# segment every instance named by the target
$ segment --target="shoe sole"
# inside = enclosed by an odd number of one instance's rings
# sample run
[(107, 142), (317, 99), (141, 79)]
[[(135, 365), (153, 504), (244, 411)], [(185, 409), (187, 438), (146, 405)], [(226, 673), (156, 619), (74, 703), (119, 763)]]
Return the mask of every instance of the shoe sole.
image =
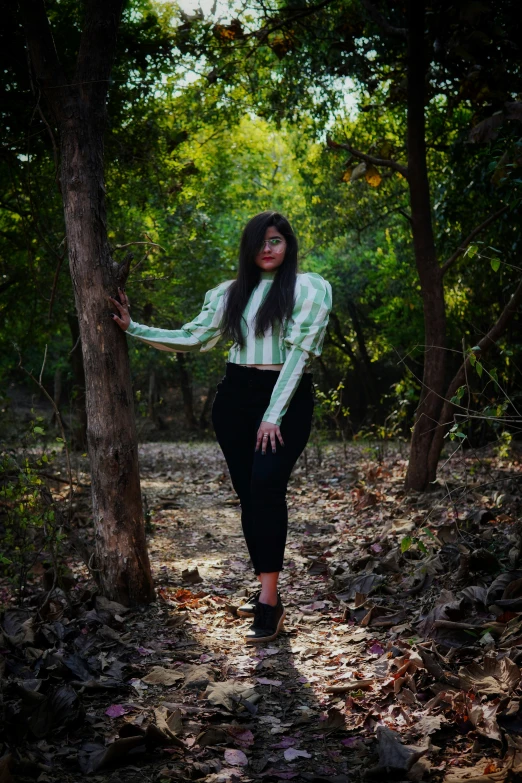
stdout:
[(246, 644), (256, 644), (269, 642), (273, 640), (277, 637), (281, 630), (284, 623), (286, 616), (286, 610), (283, 609), (283, 613), (278, 623), (275, 633), (269, 636), (253, 638), (254, 637), (247, 637), (245, 640)]
[(247, 611), (243, 610), (239, 607), (236, 611), (238, 616), (243, 617), (250, 617), (255, 615), (255, 610)]

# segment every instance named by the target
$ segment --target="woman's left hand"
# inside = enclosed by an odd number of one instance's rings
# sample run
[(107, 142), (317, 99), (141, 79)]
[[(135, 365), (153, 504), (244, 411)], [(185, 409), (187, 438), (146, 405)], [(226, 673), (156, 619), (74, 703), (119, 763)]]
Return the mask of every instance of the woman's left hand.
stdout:
[(282, 446), (284, 446), (284, 444), (279, 426), (268, 422), (262, 421), (258, 430), (255, 451), (259, 450), (260, 444), (262, 448), (262, 454), (266, 454), (266, 447), (268, 442), (270, 441), (273, 453), (276, 453), (276, 437)]

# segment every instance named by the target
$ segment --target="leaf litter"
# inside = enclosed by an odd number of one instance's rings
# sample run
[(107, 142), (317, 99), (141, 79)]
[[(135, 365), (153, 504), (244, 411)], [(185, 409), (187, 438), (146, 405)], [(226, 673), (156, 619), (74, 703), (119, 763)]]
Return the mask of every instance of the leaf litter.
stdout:
[[(6, 727), (0, 759), (0, 780), (76, 781), (81, 773), (100, 781), (169, 780), (241, 781), (306, 780), (343, 783), (354, 780), (516, 781), (522, 773), (521, 661), (522, 657), (521, 460), (500, 461), (484, 449), (479, 466), (466, 458), (442, 471), (439, 485), (429, 494), (404, 493), (405, 454), (393, 446), (381, 463), (370, 460), (359, 446), (325, 448), (321, 463), (310, 447), (294, 469), (288, 492), (290, 529), (281, 588), (288, 614), (285, 632), (267, 646), (245, 647), (242, 634), (250, 622), (237, 616), (237, 609), (256, 586), (249, 569), (239, 523), (239, 506), (216, 444), (146, 444), (139, 448), (143, 490), (151, 517), (148, 541), (158, 601), (145, 609), (127, 608), (98, 594), (86, 568), (71, 553), (67, 564), (74, 577), (67, 593), (55, 587), (45, 606), (38, 571), (22, 607), (8, 601), (1, 616), (0, 659)], [(75, 498), (79, 521), (88, 518), (89, 495), (79, 487)], [(64, 486), (50, 486), (58, 502)], [(89, 482), (86, 465), (80, 483)]]

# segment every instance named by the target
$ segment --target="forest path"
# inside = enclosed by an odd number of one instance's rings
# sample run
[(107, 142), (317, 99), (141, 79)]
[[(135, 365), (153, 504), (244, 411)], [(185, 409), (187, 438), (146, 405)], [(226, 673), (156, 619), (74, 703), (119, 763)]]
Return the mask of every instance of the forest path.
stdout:
[[(212, 783), (291, 780), (337, 783), (391, 779), (451, 783), (472, 779), (511, 781), (522, 775), (521, 706), (522, 615), (519, 525), (522, 508), (520, 456), (500, 459), (489, 449), (459, 455), (444, 467), (433, 493), (404, 493), (405, 454), (402, 446), (376, 450), (367, 444), (324, 445), (321, 463), (314, 445), (297, 462), (288, 487), (289, 533), (281, 590), (288, 616), (284, 632), (268, 645), (246, 646), (243, 634), (250, 620), (237, 617), (236, 609), (255, 585), (240, 527), (240, 509), (217, 443), (170, 444), (140, 445), (140, 469), (148, 520), (148, 546), (158, 600), (153, 605), (131, 610), (95, 594), (84, 565), (69, 559), (76, 582), (68, 599), (56, 590), (42, 618), (35, 609), (42, 588), (35, 581), (24, 609), (8, 608), (4, 614), (5, 708), (11, 735), (6, 750), (17, 747), (17, 781), (78, 783), (82, 774), (100, 783), (125, 783), (202, 780)], [(90, 528), (88, 473), (84, 462), (76, 502), (76, 524)], [(57, 481), (55, 494), (66, 500), (67, 486)]]
[[(288, 614), (284, 632), (269, 645), (245, 646), (243, 634), (251, 621), (235, 616), (235, 610), (255, 585), (240, 527), (240, 509), (218, 444), (146, 444), (141, 450), (142, 483), (154, 527), (148, 543), (159, 597), (154, 647), (170, 665), (191, 667), (174, 687), (156, 686), (168, 710), (180, 710), (185, 758), (162, 766), (161, 773), (167, 780), (203, 776), (205, 780), (315, 780), (336, 783), (367, 779), (450, 780), (455, 760), (464, 752), (468, 768), (477, 760), (480, 769), (502, 769), (491, 730), (470, 734), (460, 726), (468, 708), (457, 677), (441, 682), (437, 662), (446, 667), (457, 647), (464, 648), (458, 663), (483, 659), (483, 649), (478, 643), (484, 622), (469, 609), (460, 615), (471, 623), (468, 630), (418, 625), (441, 595), (449, 605), (454, 598), (458, 540), (506, 554), (506, 531), (487, 523), (498, 514), (493, 502), (498, 485), (507, 493), (506, 510), (520, 508), (520, 496), (508, 493), (519, 486), (517, 468), (483, 454), (478, 464), (475, 455), (460, 456), (441, 472), (440, 486), (430, 495), (406, 494), (402, 488), (406, 464), (403, 448), (389, 446), (380, 453), (367, 444), (325, 446), (320, 463), (316, 449), (308, 448), (295, 467), (288, 487), (289, 531), (281, 591)], [(219, 694), (212, 703), (212, 679), (228, 688), (249, 688), (246, 701), (234, 702)], [(432, 701), (449, 683), (456, 689), (441, 705)], [(427, 645), (422, 661), (417, 643)], [(459, 586), (474, 580), (467, 574)], [(503, 764), (514, 763), (508, 752)], [(443, 607), (434, 616), (445, 618)]]
[[(372, 633), (341, 623), (343, 612), (332, 593), (327, 564), (338, 550), (347, 507), (352, 505), (350, 490), (356, 480), (361, 449), (352, 449), (350, 464), (343, 461), (339, 447), (328, 447), (319, 466), (316, 451), (307, 450), (295, 467), (288, 487), (289, 527), (285, 565), (279, 584), (288, 615), (283, 633), (270, 644), (251, 646), (244, 644), (244, 632), (252, 621), (235, 616), (234, 610), (257, 585), (241, 531), (239, 502), (231, 484), (226, 464), (217, 444), (148, 444), (139, 449), (143, 488), (154, 532), (149, 537), (149, 552), (159, 596), (159, 615), (171, 620), (186, 613), (177, 644), (191, 661), (211, 667), (213, 677), (230, 684), (254, 686), (260, 698), (255, 707), (239, 706), (227, 716), (228, 727), (220, 750), (193, 746), (195, 766), (218, 758), (223, 765), (215, 780), (251, 779), (252, 774), (275, 779), (292, 779), (304, 774), (324, 775), (324, 779), (346, 774), (352, 763), (361, 764), (353, 748), (331, 738), (344, 721), (338, 708), (328, 717), (326, 710), (340, 700), (323, 694), (332, 672), (357, 659), (357, 646)], [(191, 744), (209, 721), (185, 723), (186, 739)], [(198, 703), (197, 695), (189, 691), (189, 704)], [(366, 755), (365, 744), (358, 742), (358, 751)], [(182, 701), (186, 704), (187, 691), (182, 686)]]

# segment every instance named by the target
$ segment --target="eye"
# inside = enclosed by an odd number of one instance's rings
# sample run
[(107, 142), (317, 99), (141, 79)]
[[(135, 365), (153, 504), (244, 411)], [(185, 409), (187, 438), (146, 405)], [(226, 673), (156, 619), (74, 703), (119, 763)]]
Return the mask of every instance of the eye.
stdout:
[(273, 237), (275, 238), (271, 238), (269, 241), (272, 246), (276, 246), (281, 243), (282, 240), (279, 238)]

